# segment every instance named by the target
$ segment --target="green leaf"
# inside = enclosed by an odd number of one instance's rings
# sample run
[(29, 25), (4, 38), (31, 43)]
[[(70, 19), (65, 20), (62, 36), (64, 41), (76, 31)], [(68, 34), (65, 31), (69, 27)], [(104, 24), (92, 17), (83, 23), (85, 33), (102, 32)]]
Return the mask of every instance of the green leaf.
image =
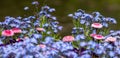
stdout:
[(90, 29), (89, 31), (88, 29), (85, 33), (86, 36), (89, 36)]
[(77, 48), (78, 50), (79, 46), (77, 41), (73, 41), (72, 43), (73, 47)]

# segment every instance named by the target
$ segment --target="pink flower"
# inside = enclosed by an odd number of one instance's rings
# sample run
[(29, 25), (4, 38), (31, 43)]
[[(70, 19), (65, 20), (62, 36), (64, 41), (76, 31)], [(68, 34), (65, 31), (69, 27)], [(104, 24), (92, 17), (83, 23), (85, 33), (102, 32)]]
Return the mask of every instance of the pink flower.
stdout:
[(90, 26), (96, 28), (102, 28), (104, 26), (102, 24), (98, 23), (94, 23)]
[(93, 37), (98, 34), (90, 34), (91, 37)]
[(66, 42), (69, 42), (74, 41), (74, 37), (72, 36), (65, 36), (65, 38), (64, 36), (62, 40)]
[(95, 35), (94, 38), (98, 40), (100, 40), (104, 38), (104, 36), (100, 35)]
[(41, 31), (45, 31), (45, 29), (43, 28), (38, 28), (40, 27), (36, 28), (36, 30)]
[(22, 30), (18, 28), (14, 28), (11, 30), (15, 33), (22, 33)]
[(107, 42), (115, 42), (116, 40), (116, 38), (114, 37), (108, 37), (108, 38), (104, 40)]
[(47, 46), (43, 44), (39, 44), (38, 46), (42, 47), (40, 48), (45, 48)]
[(4, 30), (3, 32), (2, 30), (2, 35), (5, 36), (13, 36), (14, 34), (15, 33), (11, 30)]

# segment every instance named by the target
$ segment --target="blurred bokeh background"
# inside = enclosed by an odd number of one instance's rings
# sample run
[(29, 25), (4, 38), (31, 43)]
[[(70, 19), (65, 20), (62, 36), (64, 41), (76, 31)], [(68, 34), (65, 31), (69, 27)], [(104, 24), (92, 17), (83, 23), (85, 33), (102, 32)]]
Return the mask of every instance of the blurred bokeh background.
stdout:
[[(117, 30), (119, 30), (120, 28), (120, 22), (119, 24), (120, 20), (120, 0), (38, 0), (40, 3), (40, 7), (46, 5), (47, 5), (56, 9), (56, 12), (53, 13), (54, 16), (56, 16), (61, 25), (64, 27), (61, 33), (62, 36), (66, 35), (70, 35), (72, 27), (73, 27), (72, 20), (73, 19), (67, 16), (69, 13), (73, 13), (78, 9), (82, 9), (89, 13), (91, 13), (95, 11), (98, 11), (103, 15), (107, 17), (112, 17), (116, 19), (118, 23), (115, 25), (110, 25), (111, 28)], [(33, 12), (26, 12), (22, 9), (26, 6), (32, 7), (31, 6), (31, 2), (35, 0), (0, 0), (0, 21), (3, 21), (5, 16), (11, 16), (15, 17), (20, 16), (25, 16), (25, 14), (29, 14), (32, 15), (31, 13)]]

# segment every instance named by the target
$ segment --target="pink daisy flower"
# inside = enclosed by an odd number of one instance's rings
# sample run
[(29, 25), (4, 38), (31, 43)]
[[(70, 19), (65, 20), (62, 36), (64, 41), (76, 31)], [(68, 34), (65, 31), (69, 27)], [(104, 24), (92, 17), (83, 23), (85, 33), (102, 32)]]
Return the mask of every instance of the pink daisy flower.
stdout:
[(72, 36), (65, 36), (65, 38), (64, 36), (62, 40), (66, 42), (69, 42), (74, 41), (74, 37)]
[(115, 42), (116, 40), (116, 38), (114, 37), (109, 37), (104, 40), (107, 42)]
[(40, 27), (36, 28), (36, 30), (41, 31), (45, 31), (45, 29), (43, 28), (38, 28)]
[(100, 40), (104, 38), (104, 36), (100, 35), (95, 35), (94, 38), (98, 40)]
[(13, 36), (14, 34), (15, 33), (11, 30), (4, 30), (3, 32), (2, 30), (2, 35), (5, 36)]
[(91, 37), (93, 37), (98, 34), (90, 34)]
[(22, 30), (18, 28), (14, 28), (11, 30), (15, 33), (22, 33)]
[(94, 23), (90, 26), (96, 28), (102, 28), (104, 26), (102, 24), (98, 23)]

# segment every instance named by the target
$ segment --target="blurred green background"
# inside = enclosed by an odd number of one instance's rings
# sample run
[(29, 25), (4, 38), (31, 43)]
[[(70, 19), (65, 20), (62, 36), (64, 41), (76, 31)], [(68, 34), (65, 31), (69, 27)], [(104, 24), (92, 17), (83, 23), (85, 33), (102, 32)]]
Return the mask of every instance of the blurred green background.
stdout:
[[(47, 5), (56, 9), (56, 12), (53, 13), (54, 16), (56, 16), (61, 25), (64, 27), (62, 31), (61, 30), (61, 35), (70, 35), (72, 27), (73, 27), (72, 20), (72, 18), (70, 18), (67, 16), (69, 13), (73, 13), (74, 12), (78, 9), (82, 9), (89, 13), (91, 13), (95, 11), (98, 11), (103, 15), (107, 17), (112, 17), (118, 20), (116, 21), (119, 22), (115, 25), (110, 25), (111, 28), (117, 30), (119, 30), (120, 28), (120, 22), (119, 24), (120, 20), (120, 0), (38, 0), (40, 3), (40, 7), (44, 5)], [(31, 7), (31, 2), (35, 0), (0, 0), (0, 21), (3, 21), (5, 16), (11, 16), (15, 17), (20, 16), (25, 16), (25, 14), (31, 14), (33, 12), (28, 12), (28, 13), (23, 10), (24, 7), (27, 6)]]

